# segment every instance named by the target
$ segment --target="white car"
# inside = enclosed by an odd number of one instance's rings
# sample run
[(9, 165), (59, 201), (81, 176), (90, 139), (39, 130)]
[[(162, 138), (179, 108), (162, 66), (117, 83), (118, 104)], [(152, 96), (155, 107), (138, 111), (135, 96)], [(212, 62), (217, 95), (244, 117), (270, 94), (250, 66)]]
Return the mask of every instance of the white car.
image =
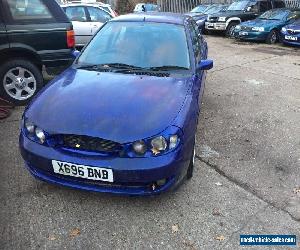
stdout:
[(70, 4), (60, 5), (66, 13), (68, 17), (72, 23), (75, 34), (75, 39), (76, 47), (82, 47), (90, 41), (93, 36), (104, 23), (113, 18), (111, 14), (97, 4), (80, 4), (82, 3), (75, 4)]
[(103, 3), (97, 2), (98, 5), (112, 15), (112, 17), (115, 17), (119, 15), (112, 9), (111, 5)]

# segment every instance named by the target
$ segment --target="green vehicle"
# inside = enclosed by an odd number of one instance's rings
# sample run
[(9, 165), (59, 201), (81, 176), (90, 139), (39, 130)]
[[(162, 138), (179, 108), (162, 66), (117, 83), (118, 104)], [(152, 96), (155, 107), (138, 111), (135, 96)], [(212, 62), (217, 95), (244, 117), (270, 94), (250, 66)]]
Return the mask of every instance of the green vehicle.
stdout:
[(264, 41), (270, 44), (273, 44), (279, 41), (280, 31), (285, 25), (291, 24), (300, 18), (300, 9), (293, 9), (293, 10), (285, 8), (281, 8), (279, 9), (275, 9), (267, 11), (257, 18), (253, 20), (249, 21), (243, 22), (235, 27), (234, 34), (235, 32), (235, 38), (242, 40), (247, 40)]

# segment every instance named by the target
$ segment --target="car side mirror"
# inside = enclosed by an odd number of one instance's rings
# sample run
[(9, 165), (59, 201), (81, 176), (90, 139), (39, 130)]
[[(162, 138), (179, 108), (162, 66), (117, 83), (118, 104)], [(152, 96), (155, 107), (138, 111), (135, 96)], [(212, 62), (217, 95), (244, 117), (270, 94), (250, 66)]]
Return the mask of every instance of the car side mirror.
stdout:
[(72, 55), (75, 59), (76, 58), (80, 55), (81, 52), (75, 49), (75, 50), (72, 51)]
[(202, 60), (198, 63), (197, 70), (209, 70), (213, 68), (213, 60), (205, 59), (207, 60)]
[(248, 6), (246, 9), (246, 12), (250, 12), (252, 8), (253, 7)]

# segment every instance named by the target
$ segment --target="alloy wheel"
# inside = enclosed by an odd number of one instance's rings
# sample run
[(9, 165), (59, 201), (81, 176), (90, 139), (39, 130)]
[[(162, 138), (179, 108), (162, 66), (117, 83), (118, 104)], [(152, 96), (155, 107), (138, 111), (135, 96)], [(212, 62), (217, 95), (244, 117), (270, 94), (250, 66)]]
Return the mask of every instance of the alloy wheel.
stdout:
[(270, 42), (273, 44), (276, 43), (277, 39), (277, 36), (276, 32), (273, 32), (271, 36)]
[(37, 85), (37, 83), (33, 73), (26, 69), (22, 67), (17, 67), (10, 69), (5, 75), (3, 79), (3, 84), (4, 88), (8, 95), (17, 100), (22, 101), (20, 100), (25, 100), (33, 96), (36, 91)]
[(229, 37), (232, 38), (234, 37), (234, 32), (236, 25), (234, 25), (230, 27), (229, 33)]

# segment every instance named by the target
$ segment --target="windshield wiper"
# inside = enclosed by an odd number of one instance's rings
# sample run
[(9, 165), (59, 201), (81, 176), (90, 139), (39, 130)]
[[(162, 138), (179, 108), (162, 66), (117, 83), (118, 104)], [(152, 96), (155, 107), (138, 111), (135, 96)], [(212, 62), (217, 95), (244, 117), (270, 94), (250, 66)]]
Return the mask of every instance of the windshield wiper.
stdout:
[(140, 70), (144, 68), (132, 65), (121, 63), (110, 63), (106, 64), (101, 64), (101, 66), (106, 67), (108, 67), (118, 69), (139, 70)]
[(120, 63), (110, 63), (106, 64), (88, 64), (78, 65), (77, 68), (82, 69), (93, 69), (97, 70), (102, 69), (118, 69), (135, 70), (133, 69), (139, 70), (144, 68), (142, 68), (137, 66)]
[(189, 68), (179, 66), (169, 65), (164, 65), (166, 66), (152, 67), (146, 69), (148, 70), (157, 71), (161, 71), (176, 70), (189, 70)]

